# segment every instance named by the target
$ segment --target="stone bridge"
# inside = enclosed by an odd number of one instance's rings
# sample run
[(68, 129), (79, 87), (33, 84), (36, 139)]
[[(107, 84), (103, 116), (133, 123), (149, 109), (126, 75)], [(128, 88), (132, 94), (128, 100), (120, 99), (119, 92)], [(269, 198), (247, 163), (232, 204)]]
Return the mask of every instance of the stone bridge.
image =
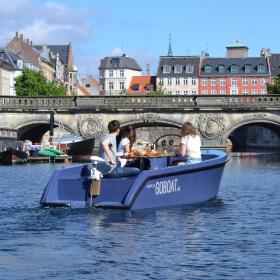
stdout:
[[(39, 143), (43, 134), (49, 130), (50, 115), (54, 113), (55, 126), (64, 127), (68, 132), (88, 138), (93, 137), (99, 138), (102, 134), (107, 132), (107, 124), (110, 120), (117, 119), (121, 122), (122, 126), (132, 124), (137, 128), (146, 127), (160, 127), (177, 129), (178, 133), (183, 123), (187, 121), (196, 125), (200, 133), (204, 146), (220, 148), (226, 147), (228, 139), (238, 138), (239, 143), (246, 132), (246, 127), (257, 126), (265, 128), (272, 132), (277, 139), (279, 147), (280, 139), (280, 96), (276, 95), (264, 96), (101, 96), (81, 97), (77, 96), (67, 97), (10, 97), (4, 96), (0, 97), (0, 138), (11, 137), (16, 137), (21, 140), (28, 139)], [(240, 127), (245, 129), (240, 132)]]

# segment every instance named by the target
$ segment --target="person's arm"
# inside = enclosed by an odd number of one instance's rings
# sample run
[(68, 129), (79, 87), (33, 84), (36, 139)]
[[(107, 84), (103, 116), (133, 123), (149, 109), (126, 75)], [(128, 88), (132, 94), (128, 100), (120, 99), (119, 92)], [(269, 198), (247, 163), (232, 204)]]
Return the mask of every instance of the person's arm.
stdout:
[(113, 153), (112, 152), (109, 145), (110, 145), (110, 141), (108, 140), (104, 140), (102, 143), (103, 148), (110, 161), (110, 162), (112, 165), (116, 165), (116, 164)]
[(126, 143), (128, 144), (124, 145), (124, 155), (127, 155), (130, 151), (130, 143)]
[(186, 145), (186, 141), (185, 137), (183, 137), (181, 138), (180, 147), (180, 156), (186, 156), (187, 147)]

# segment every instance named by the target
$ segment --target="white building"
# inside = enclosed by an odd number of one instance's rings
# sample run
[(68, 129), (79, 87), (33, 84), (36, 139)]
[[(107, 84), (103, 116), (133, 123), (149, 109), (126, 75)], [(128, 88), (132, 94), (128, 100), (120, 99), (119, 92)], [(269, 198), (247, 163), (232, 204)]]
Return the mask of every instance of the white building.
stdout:
[(133, 76), (141, 76), (141, 72), (142, 70), (135, 60), (135, 59), (128, 57), (124, 54), (123, 56), (118, 56), (106, 57), (102, 59), (99, 68), (100, 92), (101, 95), (116, 95), (120, 94), (128, 89)]

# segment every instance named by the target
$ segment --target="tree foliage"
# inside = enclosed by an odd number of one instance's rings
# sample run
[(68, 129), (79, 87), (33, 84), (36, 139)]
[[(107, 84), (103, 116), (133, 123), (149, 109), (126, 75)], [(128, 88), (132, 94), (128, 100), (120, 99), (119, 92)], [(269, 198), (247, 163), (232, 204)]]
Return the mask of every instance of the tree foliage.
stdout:
[(267, 90), (268, 94), (280, 94), (280, 74), (277, 75), (277, 76), (273, 78), (273, 84), (267, 84)]
[(47, 80), (45, 76), (44, 76), (42, 72), (38, 72), (32, 71), (28, 69), (23, 69), (22, 74), (19, 76), (15, 78), (16, 83), (15, 84), (16, 92), (17, 96), (57, 96), (66, 95), (66, 88), (58, 85), (56, 83), (52, 82), (47, 82)]
[(165, 88), (164, 88), (161, 86), (159, 86), (156, 91), (152, 91), (148, 92), (148, 95), (152, 95), (161, 96), (166, 95), (166, 91)]

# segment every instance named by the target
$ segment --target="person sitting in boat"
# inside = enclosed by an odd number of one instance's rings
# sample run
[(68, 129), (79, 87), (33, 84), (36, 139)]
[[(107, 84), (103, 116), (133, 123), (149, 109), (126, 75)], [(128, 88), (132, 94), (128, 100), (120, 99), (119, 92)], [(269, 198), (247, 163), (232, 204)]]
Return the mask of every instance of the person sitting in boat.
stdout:
[(120, 132), (120, 124), (118, 120), (113, 120), (108, 123), (109, 134), (102, 137), (100, 141), (99, 148), (99, 156), (104, 159), (105, 162), (100, 162), (98, 168), (101, 173), (107, 177), (121, 177), (137, 175), (141, 172), (137, 167), (121, 167), (117, 166), (117, 155), (116, 138)]
[[(123, 128), (120, 133), (120, 140), (118, 144), (118, 150), (117, 155), (119, 156), (118, 159), (119, 160), (122, 167), (135, 167), (140, 168), (140, 160), (138, 159), (126, 159), (121, 157), (124, 156), (128, 156), (132, 149), (133, 145), (136, 141), (136, 129), (132, 126), (130, 125)], [(147, 159), (143, 159), (142, 167), (145, 169), (149, 169), (150, 167), (150, 161)]]
[(181, 130), (180, 152), (180, 156), (186, 157), (186, 163), (196, 163), (201, 161), (201, 153), (200, 149), (201, 145), (201, 141), (200, 137), (197, 132), (196, 128), (190, 123), (189, 122), (185, 122)]

